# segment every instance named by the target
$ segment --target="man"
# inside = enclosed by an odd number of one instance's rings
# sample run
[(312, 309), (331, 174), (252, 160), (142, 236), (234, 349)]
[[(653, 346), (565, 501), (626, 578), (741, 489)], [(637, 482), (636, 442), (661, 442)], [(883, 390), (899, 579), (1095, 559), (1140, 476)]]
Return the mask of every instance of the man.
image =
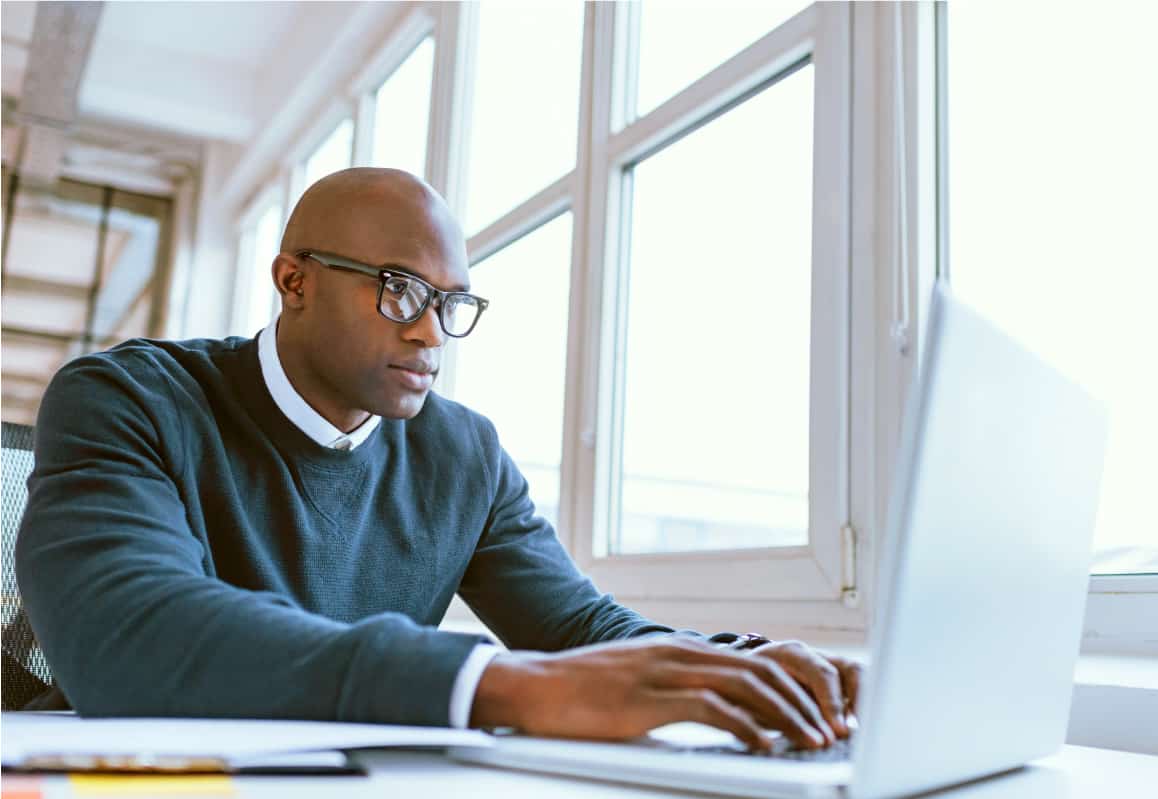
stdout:
[[(626, 739), (668, 722), (692, 719), (729, 730), (755, 749), (771, 745), (762, 728), (781, 729), (800, 746), (821, 747), (846, 734), (859, 679), (858, 666), (795, 643), (767, 643), (744, 654), (648, 621), (599, 592), (577, 570), (546, 521), (534, 515), (525, 482), (485, 418), (429, 392), (447, 336), (468, 334), (487, 304), (470, 294), (465, 238), (440, 196), (406, 172), (351, 168), (311, 186), (293, 211), (271, 272), (283, 304), (280, 318), (254, 340), (136, 341), (68, 363), (46, 391), (38, 421), (36, 464), (17, 548), (17, 574), (30, 619), (57, 679), (57, 706), (67, 701), (82, 714), (286, 717), (433, 725), (511, 726), (542, 735)], [(435, 629), (456, 591), (511, 650), (505, 653), (482, 637)]]

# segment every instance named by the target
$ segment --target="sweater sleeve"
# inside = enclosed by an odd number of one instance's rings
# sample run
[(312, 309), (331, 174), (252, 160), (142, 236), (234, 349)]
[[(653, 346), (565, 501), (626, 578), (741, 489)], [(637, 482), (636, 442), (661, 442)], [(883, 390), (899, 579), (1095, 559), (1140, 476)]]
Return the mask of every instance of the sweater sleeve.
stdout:
[(500, 447), (492, 424), (484, 420), (479, 435), (489, 464), (495, 492), (486, 527), (460, 587), (459, 594), (486, 625), (510, 648), (555, 651), (592, 643), (652, 634), (673, 633), (672, 629), (649, 620), (615, 602), (612, 596), (599, 592), (589, 578), (582, 574), (562, 545), (550, 523), (535, 513), (527, 482), (507, 452)]
[(448, 725), (450, 693), (460, 666), (483, 637), (444, 632), (418, 625), (402, 614), (383, 613), (349, 625), (307, 612), (278, 594), (244, 590), (209, 575), (203, 545), (192, 533), (174, 478), (180, 468), (159, 444), (175, 424), (168, 387), (145, 364), (124, 366), (106, 355), (74, 360), (54, 378), (43, 399), (37, 427), (35, 469), (29, 480), (29, 499), (16, 546), (17, 578), (28, 615), (61, 690), (81, 715), (135, 715), (284, 718)]

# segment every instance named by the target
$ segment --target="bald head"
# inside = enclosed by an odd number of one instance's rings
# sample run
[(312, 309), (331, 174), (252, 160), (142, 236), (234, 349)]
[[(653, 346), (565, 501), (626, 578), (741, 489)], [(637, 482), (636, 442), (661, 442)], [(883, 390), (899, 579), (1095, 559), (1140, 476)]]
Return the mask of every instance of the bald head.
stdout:
[(374, 263), (373, 252), (365, 249), (379, 244), (381, 239), (433, 237), (450, 250), (465, 250), (462, 232), (442, 197), (422, 180), (402, 170), (360, 167), (339, 171), (321, 179), (308, 188), (296, 205), (287, 224), (280, 251), (289, 255), (304, 249), (321, 249)]

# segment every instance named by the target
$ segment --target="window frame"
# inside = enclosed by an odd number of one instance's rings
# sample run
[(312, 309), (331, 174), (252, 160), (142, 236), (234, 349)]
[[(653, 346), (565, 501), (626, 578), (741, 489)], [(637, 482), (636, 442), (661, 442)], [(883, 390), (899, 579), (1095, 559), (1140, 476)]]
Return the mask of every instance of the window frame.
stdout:
[[(595, 41), (588, 41), (585, 76), (595, 80), (588, 91), (593, 113), (587, 163), (591, 186), (586, 213), (587, 250), (584, 262), (586, 306), (579, 338), (585, 345), (577, 371), (584, 379), (569, 381), (568, 406), (585, 409), (566, 437), (564, 462), (572, 465), (564, 486), (561, 515), (570, 530), (572, 551), (580, 565), (601, 587), (634, 605), (639, 600), (759, 602), (773, 615), (775, 602), (811, 602), (837, 626), (864, 622), (847, 590), (856, 584), (842, 548), (842, 529), (855, 527), (849, 506), (849, 224), (850, 186), (849, 153), (851, 70), (851, 10), (842, 4), (813, 4), (646, 114), (628, 123), (632, 57), (627, 51), (637, 22), (629, 4), (608, 5), (594, 9)], [(617, 332), (620, 272), (625, 242), (623, 195), (626, 168), (673, 141), (808, 57), (815, 71), (811, 378), (810, 423), (810, 542), (805, 547), (597, 556), (596, 538), (612, 514), (611, 473), (617, 449), (614, 396), (623, 343)]]

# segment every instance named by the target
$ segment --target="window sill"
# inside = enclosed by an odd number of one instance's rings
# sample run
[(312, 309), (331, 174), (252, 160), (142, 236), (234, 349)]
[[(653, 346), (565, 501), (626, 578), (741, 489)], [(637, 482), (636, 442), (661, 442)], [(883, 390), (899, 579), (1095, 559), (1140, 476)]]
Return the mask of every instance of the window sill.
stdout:
[[(1069, 724), (1066, 737), (1066, 744), (1158, 755), (1158, 734), (1153, 721), (1158, 717), (1158, 655), (1089, 653), (1081, 655), (1076, 666)], [(865, 660), (869, 651), (864, 647), (835, 644), (824, 648), (832, 652)]]
[(1158, 732), (1153, 724), (1158, 715), (1158, 656), (1101, 654), (1082, 654), (1077, 665), (1069, 726), (1066, 743), (1070, 744), (1158, 755)]

